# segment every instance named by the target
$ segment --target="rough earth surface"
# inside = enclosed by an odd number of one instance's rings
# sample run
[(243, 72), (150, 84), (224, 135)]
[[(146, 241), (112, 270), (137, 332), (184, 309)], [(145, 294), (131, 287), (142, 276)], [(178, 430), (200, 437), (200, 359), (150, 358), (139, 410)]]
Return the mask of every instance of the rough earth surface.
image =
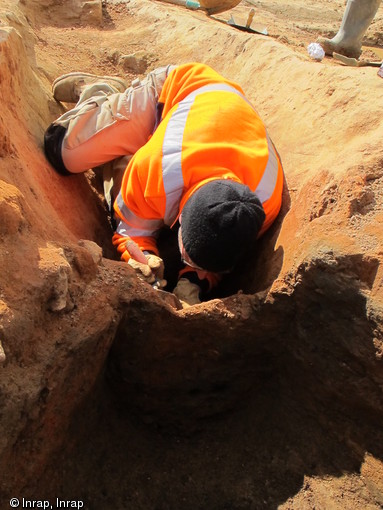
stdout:
[[(0, 7), (0, 246), (0, 432), (1, 508), (9, 508), (10, 499), (48, 500), (55, 509), (56, 497), (70, 502), (81, 500), (89, 510), (197, 510), (320, 509), (375, 510), (383, 507), (383, 100), (383, 82), (374, 67), (348, 68), (327, 57), (320, 63), (309, 59), (306, 47), (320, 35), (333, 36), (340, 25), (345, 1), (243, 0), (236, 8), (213, 17), (158, 1), (2, 0)], [(45, 128), (66, 108), (52, 99), (50, 82), (63, 72), (82, 71), (136, 78), (159, 65), (202, 60), (241, 84), (261, 115), (282, 158), (286, 178), (282, 211), (277, 221), (242, 267), (231, 276), (208, 302), (178, 311), (170, 298), (138, 280), (129, 266), (117, 260), (111, 245), (111, 230), (101, 195), (98, 171), (66, 178), (57, 175), (44, 158), (42, 143)], [(366, 33), (362, 58), (378, 60), (383, 58), (383, 5)], [(260, 31), (267, 26), (268, 36), (241, 31), (224, 23), (232, 16), (237, 24), (245, 24), (250, 8), (256, 8), (252, 28)]]

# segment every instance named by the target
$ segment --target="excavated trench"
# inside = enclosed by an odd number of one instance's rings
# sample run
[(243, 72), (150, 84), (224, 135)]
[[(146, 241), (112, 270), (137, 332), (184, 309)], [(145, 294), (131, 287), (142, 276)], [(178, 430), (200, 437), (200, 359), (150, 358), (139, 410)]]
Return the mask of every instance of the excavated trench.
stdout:
[[(78, 176), (66, 179), (54, 174), (41, 153), (42, 131), (62, 109), (50, 96), (48, 80), (56, 69), (49, 53), (36, 67), (33, 29), (18, 10), (6, 20), (23, 33), (23, 42), (14, 28), (3, 27), (0, 40), (1, 89), (6, 107), (0, 115), (0, 146), (2, 242), (1, 261), (1, 336), (6, 358), (0, 384), (3, 405), (1, 443), (1, 497), (6, 501), (15, 496), (40, 500), (82, 500), (86, 509), (224, 510), (334, 508), (377, 509), (383, 507), (383, 467), (382, 270), (379, 225), (383, 193), (383, 156), (378, 135), (370, 134), (368, 159), (345, 160), (332, 175), (327, 169), (339, 155), (307, 138), (304, 153), (290, 154), (296, 137), (275, 122), (277, 113), (284, 122), (298, 105), (302, 108), (302, 138), (309, 124), (324, 123), (326, 102), (340, 103), (341, 91), (326, 92), (333, 69), (318, 70), (280, 47), (282, 76), (275, 76), (268, 61), (277, 44), (264, 40), (251, 42), (217, 27), (212, 47), (223, 45), (228, 53), (210, 56), (211, 61), (228, 74), (227, 55), (247, 47), (247, 72), (241, 71), (244, 63), (232, 64), (262, 108), (273, 97), (267, 117), (279, 146), (286, 173), (282, 211), (277, 221), (239, 268), (223, 282), (210, 301), (179, 311), (167, 297), (138, 280), (128, 266), (115, 260), (110, 241), (110, 229), (95, 178)], [(151, 1), (131, 2), (131, 23), (141, 39), (142, 18), (165, 34), (170, 21), (176, 34), (185, 34), (185, 54), (181, 56), (165, 36), (158, 39), (156, 60), (191, 59), (189, 39), (197, 22), (201, 35), (211, 36), (205, 21), (184, 17), (183, 24), (163, 7), (153, 16)], [(174, 233), (165, 231), (159, 245), (168, 269), (169, 291), (176, 279), (178, 261)], [(298, 75), (304, 67), (316, 76), (318, 105), (305, 106), (304, 93), (312, 100), (313, 92)], [(285, 71), (296, 87), (286, 101), (275, 99)], [(307, 161), (316, 165), (308, 177), (304, 175)], [(344, 74), (341, 86), (348, 88), (351, 75)], [(38, 31), (41, 51), (46, 34)], [(383, 116), (378, 111), (373, 119), (381, 124)], [(352, 125), (338, 124), (346, 129), (350, 138)], [(61, 2), (52, 3), (60, 14)], [(360, 99), (360, 116), (366, 114)], [(312, 157), (317, 150), (322, 162)], [(259, 77), (255, 88), (251, 77)]]

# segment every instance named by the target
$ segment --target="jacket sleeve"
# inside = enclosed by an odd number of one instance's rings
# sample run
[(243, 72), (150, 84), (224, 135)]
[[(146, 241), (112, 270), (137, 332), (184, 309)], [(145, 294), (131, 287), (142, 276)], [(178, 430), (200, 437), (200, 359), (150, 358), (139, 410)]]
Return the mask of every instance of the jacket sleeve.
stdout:
[(113, 236), (112, 241), (113, 245), (116, 247), (117, 251), (120, 255), (121, 260), (128, 262), (131, 257), (129, 252), (126, 247), (126, 243), (130, 238), (136, 243), (142, 251), (149, 251), (157, 255), (159, 255), (158, 249), (156, 243), (155, 237), (133, 237), (122, 235), (116, 232)]

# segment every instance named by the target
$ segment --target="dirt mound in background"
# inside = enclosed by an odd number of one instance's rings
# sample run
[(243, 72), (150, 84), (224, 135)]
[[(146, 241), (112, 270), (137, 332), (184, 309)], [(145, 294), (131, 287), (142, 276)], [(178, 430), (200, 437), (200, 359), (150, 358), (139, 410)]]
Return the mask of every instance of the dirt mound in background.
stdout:
[[(0, 285), (1, 435), (1, 494), (6, 508), (11, 498), (83, 500), (86, 509), (219, 509), (300, 508), (378, 509), (383, 505), (382, 424), (383, 408), (383, 250), (383, 148), (380, 140), (383, 126), (382, 81), (373, 68), (347, 68), (327, 58), (320, 64), (309, 59), (305, 47), (319, 35), (336, 33), (343, 11), (343, 2), (290, 2), (242, 2), (233, 10), (210, 19), (203, 13), (148, 0), (111, 1), (4, 0), (0, 12), (0, 214), (1, 220)], [(115, 260), (110, 230), (95, 174), (65, 178), (56, 174), (45, 160), (42, 149), (43, 130), (65, 109), (51, 98), (50, 82), (60, 74), (74, 70), (136, 77), (159, 65), (201, 60), (240, 83), (266, 123), (281, 156), (286, 174), (283, 211), (246, 265), (230, 277), (215, 300), (178, 312), (169, 300), (138, 280), (128, 266)], [(249, 8), (255, 4), (254, 28), (268, 27), (269, 36), (249, 34), (219, 22), (233, 15), (238, 24), (246, 21)], [(366, 43), (382, 45), (383, 6), (367, 32)], [(378, 58), (381, 47), (364, 47), (364, 56)]]

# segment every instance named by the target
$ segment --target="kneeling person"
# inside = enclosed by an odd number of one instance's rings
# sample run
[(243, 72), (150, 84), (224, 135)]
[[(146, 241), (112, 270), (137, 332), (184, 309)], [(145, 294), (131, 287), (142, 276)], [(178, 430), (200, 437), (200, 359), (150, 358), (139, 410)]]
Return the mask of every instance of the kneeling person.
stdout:
[[(112, 241), (123, 259), (132, 265), (150, 283), (162, 281), (164, 267), (159, 255), (156, 241), (160, 230), (165, 225), (172, 227), (179, 221), (179, 249), (185, 266), (174, 292), (180, 299), (193, 304), (200, 301), (200, 289), (210, 290), (224, 273), (231, 271), (253, 245), (256, 239), (268, 229), (277, 216), (281, 206), (283, 175), (281, 162), (263, 123), (238, 84), (225, 78), (204, 64), (191, 63), (178, 66), (168, 66), (154, 71), (143, 81), (136, 81), (124, 91), (112, 79), (78, 74), (66, 75), (54, 83), (54, 94), (57, 100), (67, 101), (66, 91), (70, 82), (71, 97), (76, 96), (77, 105), (51, 125), (46, 132), (45, 149), (49, 160), (60, 173), (76, 173), (105, 164), (117, 167), (128, 160), (114, 203), (114, 212), (118, 222)], [(143, 251), (151, 268), (132, 260), (132, 239)]]

